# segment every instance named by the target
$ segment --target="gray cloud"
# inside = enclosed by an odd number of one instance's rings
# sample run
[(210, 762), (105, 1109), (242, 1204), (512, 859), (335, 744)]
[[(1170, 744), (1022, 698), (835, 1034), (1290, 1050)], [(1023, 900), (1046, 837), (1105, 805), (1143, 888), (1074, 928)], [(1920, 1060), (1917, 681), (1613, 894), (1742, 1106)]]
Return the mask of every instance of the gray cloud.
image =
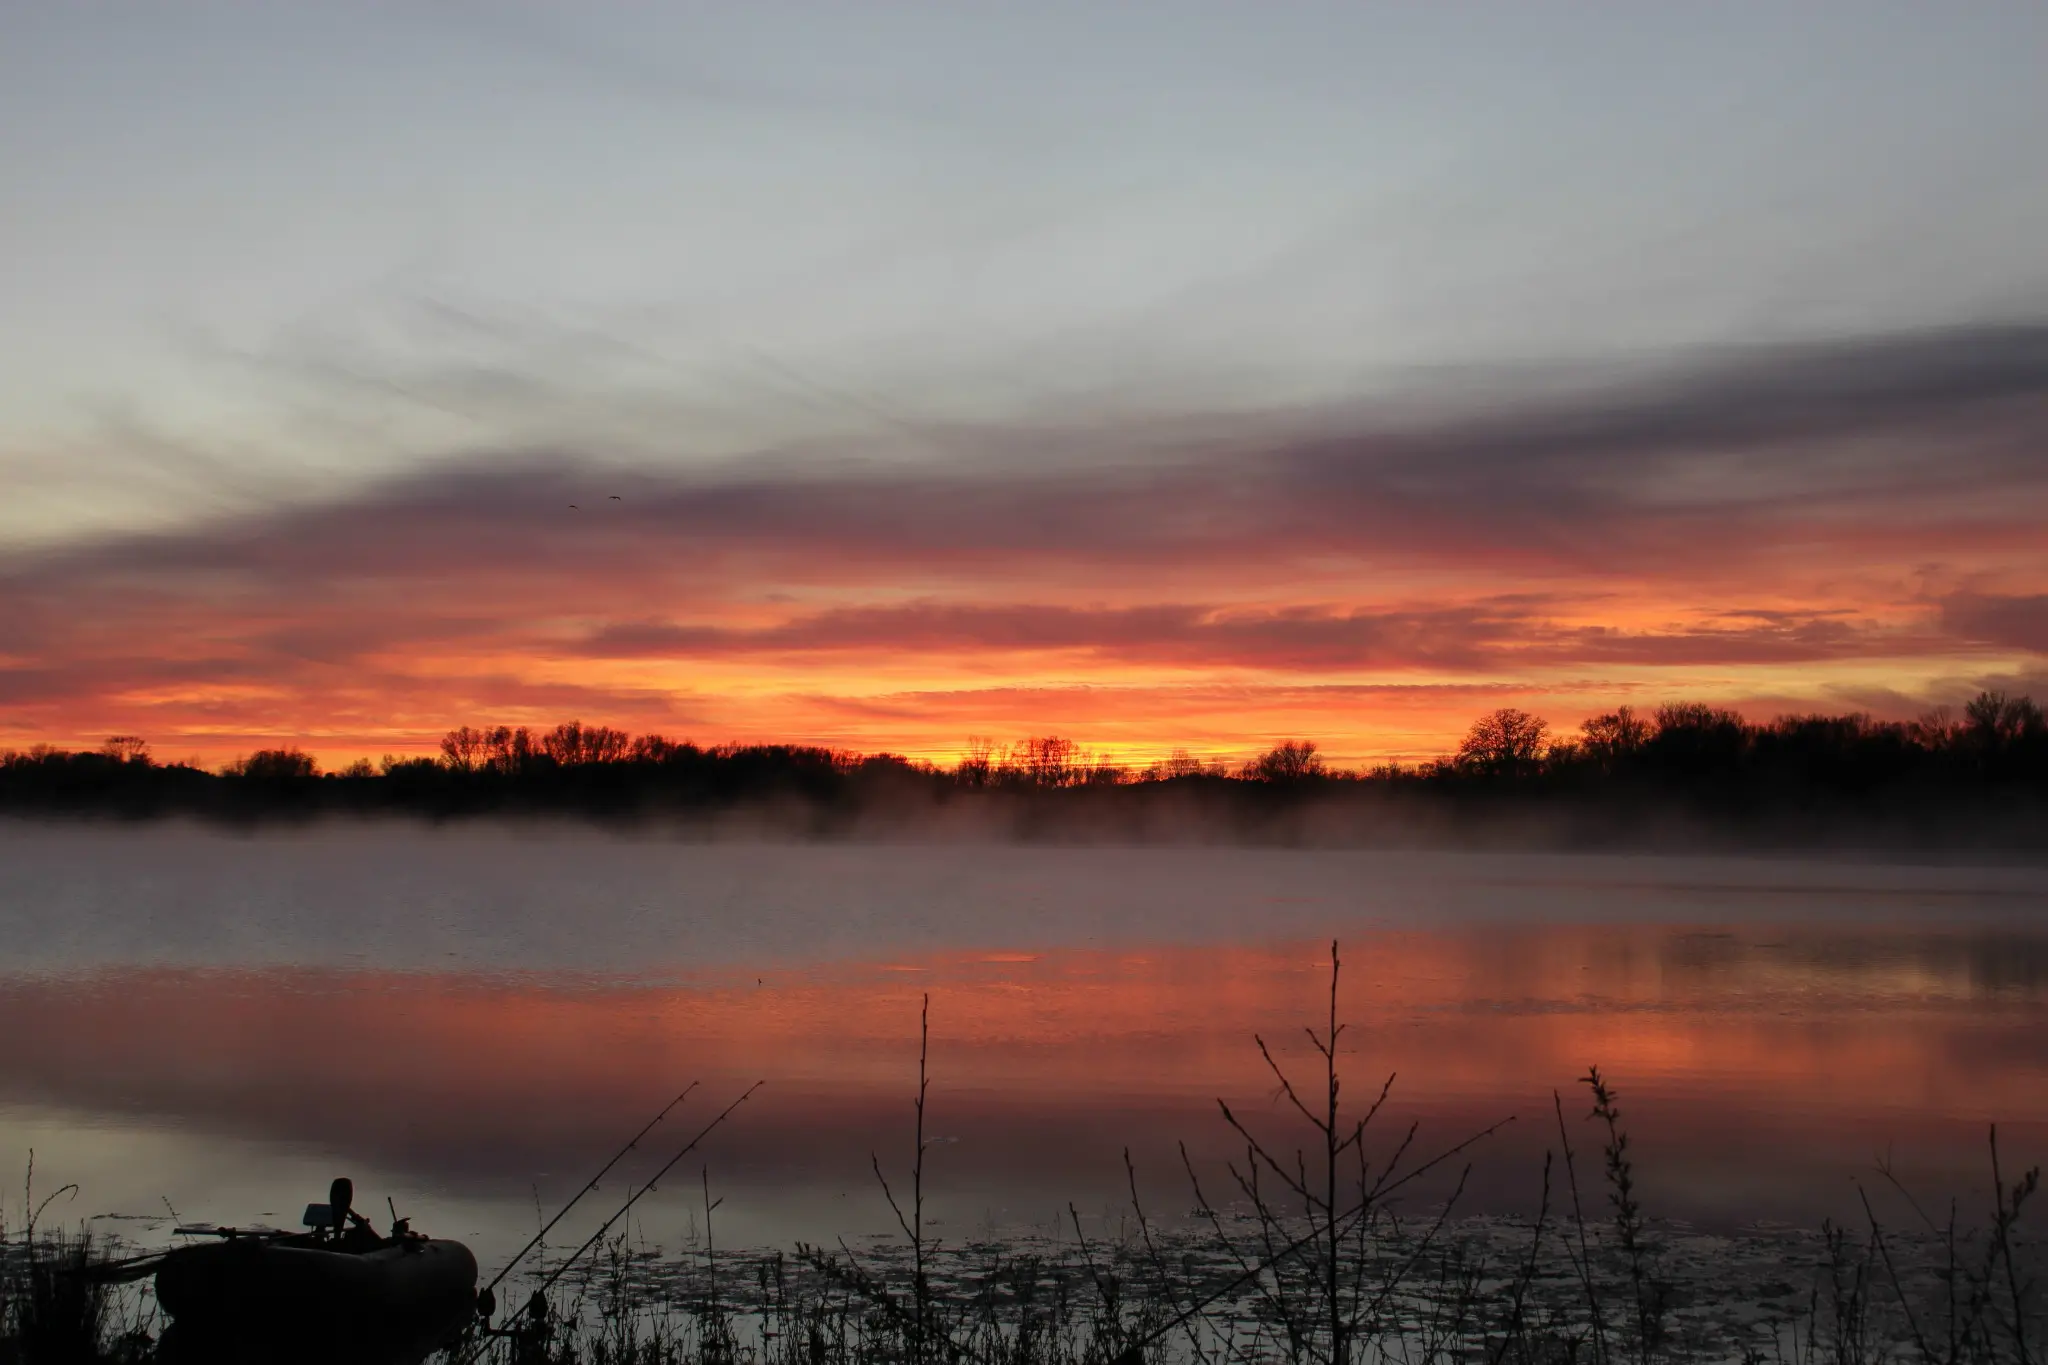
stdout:
[(2048, 654), (2048, 594), (2013, 596), (1957, 594), (1942, 601), (1942, 618), (1945, 629), (1958, 636), (1991, 645), (2015, 648), (2038, 654)]
[(1132, 567), (1169, 578), (1200, 567), (1280, 568), (1331, 556), (1358, 562), (1432, 562), (1541, 572), (1684, 573), (1765, 553), (1782, 544), (1892, 543), (1901, 556), (1935, 552), (2020, 532), (2048, 509), (2048, 326), (1968, 329), (1757, 354), (1634, 387), (1415, 427), (1285, 416), (1266, 437), (1233, 422), (1205, 441), (1176, 424), (1169, 443), (1146, 429), (1032, 431), (1024, 454), (1015, 432), (952, 433), (963, 459), (856, 463), (782, 453), (679, 470), (610, 473), (569, 449), (447, 461), (326, 504), (301, 504), (168, 535), (109, 539), (0, 563), (9, 578), (129, 570), (384, 578), (539, 564), (690, 571), (741, 558), (765, 577), (1042, 567)]

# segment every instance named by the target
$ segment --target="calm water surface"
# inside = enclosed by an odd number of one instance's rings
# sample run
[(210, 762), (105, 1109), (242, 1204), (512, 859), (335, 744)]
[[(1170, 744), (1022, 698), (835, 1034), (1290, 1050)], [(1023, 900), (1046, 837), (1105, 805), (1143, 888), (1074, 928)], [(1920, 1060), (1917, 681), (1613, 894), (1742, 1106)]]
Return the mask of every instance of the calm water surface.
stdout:
[[(179, 825), (127, 826), (0, 825), (0, 1162), (35, 1162), (38, 1187), (81, 1186), (60, 1213), (145, 1242), (168, 1234), (170, 1219), (288, 1223), (341, 1172), (380, 1207), (387, 1194), (425, 1227), (503, 1255), (687, 1081), (700, 1092), (623, 1167), (643, 1174), (751, 1080), (769, 1083), (642, 1211), (647, 1240), (675, 1246), (695, 1228), (706, 1166), (727, 1244), (859, 1236), (890, 1225), (868, 1164), (908, 1165), (920, 998), (931, 997), (930, 1185), (942, 1236), (1049, 1226), (1068, 1208), (1113, 1219), (1124, 1198), (1127, 1147), (1152, 1210), (1170, 1218), (1193, 1206), (1178, 1144), (1209, 1180), (1232, 1149), (1215, 1100), (1295, 1143), (1253, 1035), (1306, 1078), (1311, 1060), (1302, 1027), (1327, 1012), (1329, 939), (1343, 940), (1346, 1095), (1368, 1101), (1393, 1072), (1383, 1145), (1419, 1123), (1418, 1151), (1513, 1115), (1509, 1128), (1474, 1151), (1465, 1208), (1527, 1212), (1562, 1090), (1574, 1145), (1594, 1147), (1576, 1080), (1595, 1061), (1619, 1084), (1653, 1209), (1714, 1224), (1844, 1214), (1883, 1158), (1928, 1197), (1977, 1188), (1990, 1121), (2014, 1166), (2048, 1156), (2048, 881), (2043, 869), (1746, 859), (1154, 849), (693, 844), (559, 827), (385, 825), (239, 834)], [(562, 1227), (576, 1241), (629, 1186), (619, 1178)]]

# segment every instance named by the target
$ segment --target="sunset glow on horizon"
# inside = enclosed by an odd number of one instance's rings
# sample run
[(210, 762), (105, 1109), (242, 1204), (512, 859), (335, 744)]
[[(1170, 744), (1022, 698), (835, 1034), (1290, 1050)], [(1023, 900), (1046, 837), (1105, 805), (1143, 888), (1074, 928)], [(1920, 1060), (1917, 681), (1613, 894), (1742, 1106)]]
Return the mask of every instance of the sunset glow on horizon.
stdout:
[[(973, 736), (1063, 735), (1113, 759), (1142, 763), (1176, 748), (1234, 759), (1291, 736), (1316, 739), (1337, 762), (1413, 761), (1446, 751), (1476, 714), (1511, 703), (1547, 716), (1559, 730), (1613, 705), (1702, 699), (1752, 713), (1861, 710), (1896, 719), (1994, 685), (2025, 692), (2042, 674), (2048, 473), (2030, 443), (2048, 405), (2048, 333), (1940, 334), (1819, 353), (1764, 354), (1736, 373), (1697, 380), (1715, 401), (1757, 407), (1757, 388), (1805, 381), (1798, 413), (1748, 415), (1732, 437), (1683, 424), (1700, 395), (1653, 395), (1382, 436), (1357, 420), (1326, 437), (1238, 442), (1226, 455), (1112, 448), (1103, 436), (1064, 438), (1103, 458), (1019, 469), (725, 463), (687, 473), (622, 472), (535, 461), (446, 465), (323, 502), (18, 552), (7, 561), (8, 701), (0, 742), (94, 745), (113, 732), (145, 735), (161, 757), (218, 760), (259, 747), (298, 743), (326, 760), (433, 751), (442, 732), (461, 724), (549, 725), (570, 717), (702, 742), (797, 742), (950, 761)], [(1952, 387), (1873, 414), (1835, 369), (1919, 365)], [(1982, 396), (1969, 369), (2009, 369), (2019, 359), (2026, 383)], [(1735, 466), (1770, 463), (1772, 488), (1732, 486)], [(1895, 441), (1897, 453), (1844, 466), (1837, 452)], [(1646, 465), (1698, 491), (1642, 486)]]
[(353, 15), (312, 5), (143, 12), (106, 26), (59, 9), (23, 18), (0, 63), (0, 148), (17, 268), (0, 329), (0, 749), (144, 736), (157, 759), (215, 765), (264, 747), (301, 746), (326, 764), (427, 753), (455, 726), (599, 724), (704, 744), (786, 742), (953, 762), (975, 737), (1061, 736), (1110, 761), (1242, 759), (1292, 737), (1348, 768), (1437, 757), (1492, 708), (1525, 707), (1566, 735), (1598, 711), (1702, 700), (1750, 715), (1859, 711), (1901, 720), (1989, 689), (2048, 697), (2048, 187), (2040, 14), (1741, 14), (1677, 4), (1623, 26), (1591, 13), (1490, 12), (1485, 42), (1450, 16), (1306, 6), (1284, 13), (1195, 5), (1117, 12), (1052, 5), (967, 21), (920, 5), (787, 10), (491, 5)]

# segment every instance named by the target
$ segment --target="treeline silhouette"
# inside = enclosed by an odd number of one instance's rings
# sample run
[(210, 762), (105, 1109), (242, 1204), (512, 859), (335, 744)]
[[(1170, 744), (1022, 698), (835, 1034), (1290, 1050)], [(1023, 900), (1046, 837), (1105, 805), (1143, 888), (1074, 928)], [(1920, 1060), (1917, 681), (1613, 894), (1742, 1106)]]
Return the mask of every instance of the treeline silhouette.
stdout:
[(1561, 734), (1530, 712), (1504, 707), (1476, 720), (1455, 752), (1425, 763), (1347, 770), (1330, 765), (1312, 740), (1289, 739), (1244, 762), (1203, 761), (1182, 750), (1140, 768), (1051, 735), (1005, 744), (975, 738), (954, 766), (805, 745), (701, 745), (572, 721), (547, 729), (462, 726), (443, 737), (438, 757), (390, 757), (326, 773), (299, 748), (264, 749), (212, 770), (155, 762), (143, 738), (116, 735), (95, 751), (67, 751), (48, 746), (0, 754), (0, 810), (242, 816), (339, 812), (640, 814), (769, 810), (822, 833), (865, 818), (911, 822), (943, 813), (980, 812), (1022, 817), (1021, 832), (1161, 832), (1158, 822), (1110, 816), (1223, 817), (1241, 831), (1269, 816), (1310, 807), (1452, 818), (1568, 812), (1624, 829), (1672, 814), (1787, 833), (1852, 818), (1906, 820), (1941, 837), (2039, 828), (2048, 799), (2048, 721), (2032, 698), (1984, 692), (1956, 713), (1943, 707), (1905, 724), (1860, 714), (1788, 715), (1761, 724), (1704, 703), (1671, 704), (1641, 714), (1624, 705)]

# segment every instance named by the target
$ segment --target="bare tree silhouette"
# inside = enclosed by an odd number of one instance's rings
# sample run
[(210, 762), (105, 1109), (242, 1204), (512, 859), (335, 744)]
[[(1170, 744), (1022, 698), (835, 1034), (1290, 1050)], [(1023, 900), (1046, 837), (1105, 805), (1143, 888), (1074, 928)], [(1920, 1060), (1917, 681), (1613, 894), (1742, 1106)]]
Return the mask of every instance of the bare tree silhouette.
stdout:
[(1314, 741), (1289, 739), (1262, 754), (1245, 766), (1244, 775), (1255, 780), (1270, 783), (1295, 783), (1328, 776), (1328, 769)]
[(1543, 757), (1548, 737), (1548, 724), (1543, 719), (1516, 708), (1499, 708), (1474, 722), (1461, 743), (1457, 757), (1457, 764), (1466, 770), (1497, 776), (1511, 776), (1534, 772)]
[(1651, 737), (1652, 729), (1650, 722), (1638, 716), (1630, 706), (1621, 706), (1614, 711), (1595, 716), (1582, 723), (1580, 748), (1585, 757), (1605, 771), (1611, 771), (1639, 753)]

